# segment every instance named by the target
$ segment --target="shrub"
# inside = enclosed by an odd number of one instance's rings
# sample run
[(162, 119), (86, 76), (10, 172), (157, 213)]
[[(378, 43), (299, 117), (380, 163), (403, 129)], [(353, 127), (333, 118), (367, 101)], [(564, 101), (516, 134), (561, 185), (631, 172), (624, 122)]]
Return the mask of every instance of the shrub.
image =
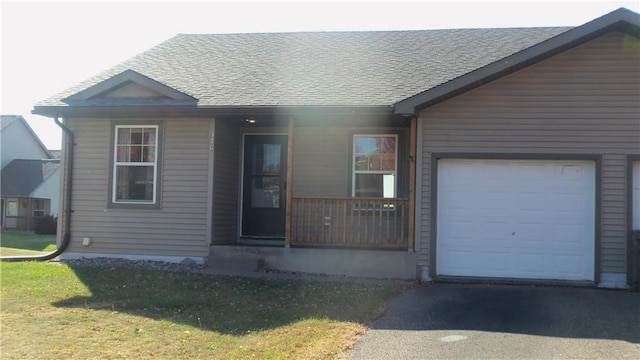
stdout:
[(35, 228), (35, 234), (47, 234), (51, 235), (51, 234), (55, 235), (57, 232), (57, 217), (50, 215), (49, 216), (45, 216), (37, 220)]

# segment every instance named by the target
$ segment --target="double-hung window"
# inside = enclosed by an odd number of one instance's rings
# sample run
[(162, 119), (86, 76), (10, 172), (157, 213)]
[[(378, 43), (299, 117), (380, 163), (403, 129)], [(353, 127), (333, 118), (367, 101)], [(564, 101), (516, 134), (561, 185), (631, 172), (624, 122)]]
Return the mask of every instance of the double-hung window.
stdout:
[(115, 125), (113, 157), (113, 173), (111, 195), (111, 203), (116, 204), (158, 204), (158, 153), (159, 125)]
[(45, 216), (45, 200), (43, 199), (35, 199), (32, 204), (33, 208), (33, 217), (41, 217)]
[(19, 216), (18, 215), (18, 202), (15, 200), (9, 200), (7, 203), (6, 212), (6, 216), (15, 217)]
[(396, 197), (397, 169), (397, 147), (398, 139), (397, 135), (385, 134), (370, 134), (362, 135), (356, 134), (353, 139), (353, 159), (352, 194), (356, 197), (387, 198), (391, 198)]

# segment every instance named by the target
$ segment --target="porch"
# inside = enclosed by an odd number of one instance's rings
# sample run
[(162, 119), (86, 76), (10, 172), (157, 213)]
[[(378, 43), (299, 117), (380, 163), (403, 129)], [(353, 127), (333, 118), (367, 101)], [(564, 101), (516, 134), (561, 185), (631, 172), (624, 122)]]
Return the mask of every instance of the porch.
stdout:
[(208, 266), (213, 269), (233, 269), (251, 272), (269, 269), (297, 273), (389, 279), (414, 279), (418, 275), (416, 271), (417, 257), (415, 252), (387, 250), (379, 249), (375, 250), (361, 249), (345, 249), (322, 247), (318, 248), (249, 246), (236, 245), (232, 246), (224, 245), (211, 245), (209, 251)]
[(409, 245), (409, 198), (323, 197), (305, 197), (293, 196), (291, 206), (291, 215), (290, 246), (298, 246), (368, 248), (393, 249), (407, 249)]
[(412, 279), (416, 277), (417, 254), (412, 250), (409, 227), (409, 198), (306, 197), (293, 195), (291, 201), (290, 226), (289, 237), (274, 241), (258, 240), (249, 245), (241, 237), (235, 245), (212, 245), (209, 249), (208, 263), (211, 268), (232, 268), (246, 271), (275, 270), (313, 274), (375, 278)]
[(22, 197), (9, 197), (0, 199), (0, 226), (6, 229), (25, 231), (33, 231), (40, 220), (50, 214), (50, 199), (42, 199)]
[(208, 265), (226, 261), (246, 262), (254, 270), (259, 264), (279, 270), (362, 276), (375, 275), (408, 278), (415, 277), (414, 226), (413, 194), (415, 173), (415, 119), (386, 114), (337, 114), (329, 120), (307, 115), (245, 120), (238, 117), (216, 119), (214, 134), (214, 182), (212, 235)]
[(31, 231), (35, 230), (37, 223), (44, 217), (40, 216), (5, 216), (3, 225), (1, 226), (5, 229), (24, 231)]

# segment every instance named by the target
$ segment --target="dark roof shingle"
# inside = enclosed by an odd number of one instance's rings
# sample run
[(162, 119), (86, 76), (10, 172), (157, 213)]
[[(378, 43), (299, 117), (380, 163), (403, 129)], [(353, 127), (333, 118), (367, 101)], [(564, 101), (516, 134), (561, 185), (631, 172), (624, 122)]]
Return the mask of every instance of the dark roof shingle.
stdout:
[(22, 117), (18, 115), (0, 115), (0, 131), (3, 130), (17, 120), (18, 120)]
[(569, 30), (565, 27), (544, 28), (463, 29), (445, 30), (350, 32), (320, 32), (197, 35), (178, 35), (157, 46), (41, 103), (36, 106), (68, 106), (61, 100), (126, 70), (133, 70), (184, 93), (199, 99), (198, 107), (229, 106), (388, 106), (506, 57)]
[(48, 178), (53, 175), (60, 165), (60, 159), (45, 159), (41, 160), (25, 159), (15, 159), (5, 166), (0, 173), (0, 183), (1, 187), (0, 192), (2, 197), (16, 196), (27, 197), (41, 184)]

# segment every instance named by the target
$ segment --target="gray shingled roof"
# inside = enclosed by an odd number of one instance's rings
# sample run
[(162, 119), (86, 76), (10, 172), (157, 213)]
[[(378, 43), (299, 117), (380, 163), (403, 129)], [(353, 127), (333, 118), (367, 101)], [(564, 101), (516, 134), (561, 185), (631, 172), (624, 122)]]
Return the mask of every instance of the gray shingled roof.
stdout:
[(27, 197), (41, 184), (59, 168), (60, 164), (60, 159), (45, 159), (41, 160), (25, 159), (15, 159), (5, 166), (0, 173), (0, 183), (1, 187), (0, 192), (2, 197), (16, 196)]
[(16, 122), (20, 122), (28, 132), (29, 132), (45, 154), (49, 156), (49, 158), (54, 158), (49, 151), (26, 121), (23, 116), (19, 115), (0, 115), (0, 132), (2, 131), (10, 125)]
[(49, 150), (49, 152), (51, 155), (53, 159), (60, 159), (62, 151), (60, 150)]
[(321, 32), (199, 35), (179, 35), (72, 88), (40, 103), (36, 106), (68, 106), (61, 100), (124, 71), (130, 69), (200, 100), (197, 106), (388, 106), (499, 60), (569, 30), (563, 27), (553, 28), (462, 29), (448, 30), (356, 32)]
[(8, 126), (14, 122), (14, 121), (19, 120), (20, 116), (16, 115), (0, 115), (0, 131), (5, 129)]

